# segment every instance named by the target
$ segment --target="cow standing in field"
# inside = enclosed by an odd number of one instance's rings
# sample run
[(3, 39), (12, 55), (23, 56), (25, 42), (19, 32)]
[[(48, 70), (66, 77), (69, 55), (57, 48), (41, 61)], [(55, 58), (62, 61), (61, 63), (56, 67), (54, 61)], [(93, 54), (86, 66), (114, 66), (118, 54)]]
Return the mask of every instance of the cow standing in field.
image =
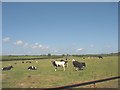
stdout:
[(67, 59), (65, 60), (62, 59), (59, 61), (64, 62), (65, 62), (65, 67), (68, 67), (68, 63)]
[(68, 61), (64, 61), (64, 60), (59, 61), (53, 60), (55, 61), (52, 61), (53, 66), (55, 67), (55, 72), (57, 69), (57, 67), (62, 67), (64, 72), (66, 67), (67, 67)]
[(75, 70), (79, 71), (77, 70), (83, 70), (83, 67), (87, 67), (86, 66), (85, 62), (79, 62), (74, 59), (73, 58), (72, 62), (75, 69)]
[(12, 67), (13, 69), (13, 66), (9, 66), (7, 67), (3, 67), (2, 70), (11, 70)]

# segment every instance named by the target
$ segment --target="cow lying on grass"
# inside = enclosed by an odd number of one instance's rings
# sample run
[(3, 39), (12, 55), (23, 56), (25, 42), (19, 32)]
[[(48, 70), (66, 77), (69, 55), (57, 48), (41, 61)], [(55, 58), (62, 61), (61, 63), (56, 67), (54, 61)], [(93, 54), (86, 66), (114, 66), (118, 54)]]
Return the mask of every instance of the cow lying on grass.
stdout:
[(99, 59), (103, 59), (103, 57), (102, 56), (98, 56)]
[(26, 63), (31, 63), (31, 61), (26, 61)]
[(62, 67), (64, 72), (65, 70), (65, 69), (68, 65), (68, 61), (64, 61), (64, 60), (59, 61), (53, 60), (55, 61), (52, 61), (53, 66), (55, 67), (55, 72), (57, 69), (57, 67)]
[(34, 66), (30, 66), (29, 65), (28, 70), (36, 70), (38, 69)]
[(9, 66), (7, 67), (3, 67), (2, 70), (11, 70), (12, 67), (13, 69), (13, 66)]
[(79, 62), (74, 59), (73, 58), (72, 62), (75, 69), (75, 70), (79, 71), (77, 70), (83, 70), (83, 67), (87, 67), (86, 66), (85, 62)]

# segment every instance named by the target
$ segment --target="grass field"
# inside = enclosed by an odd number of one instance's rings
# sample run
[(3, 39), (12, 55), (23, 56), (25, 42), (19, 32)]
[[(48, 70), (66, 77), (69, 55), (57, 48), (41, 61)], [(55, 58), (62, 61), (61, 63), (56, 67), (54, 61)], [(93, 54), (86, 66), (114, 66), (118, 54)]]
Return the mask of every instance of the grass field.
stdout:
[[(54, 59), (47, 59), (29, 60), (33, 63), (22, 63), (22, 61), (6, 61), (2, 62), (2, 67), (10, 65), (13, 65), (14, 67), (12, 70), (8, 71), (2, 71), (2, 87), (5, 88), (46, 88), (60, 86), (72, 84), (94, 80), (105, 78), (113, 76), (118, 76), (118, 58), (117, 56), (113, 56), (105, 57), (102, 59), (95, 58), (87, 59), (89, 58), (83, 59), (79, 57), (75, 57), (69, 56), (68, 59), (69, 59), (68, 64), (69, 64), (65, 71), (64, 72), (62, 68), (58, 68), (58, 69), (55, 73), (54, 68), (51, 63), (52, 62), (50, 61)], [(86, 63), (87, 65), (87, 66), (84, 70), (76, 71), (73, 70), (72, 61), (73, 58), (79, 61), (82, 61)], [(118, 81), (116, 80), (112, 80), (114, 81), (108, 81), (103, 83), (97, 84), (95, 85), (99, 88), (117, 88), (118, 86)], [(38, 70), (32, 71), (27, 70), (27, 67), (31, 65), (36, 66)], [(84, 86), (81, 88), (89, 88), (93, 86), (89, 85), (88, 86)], [(35, 62), (38, 61), (38, 63)], [(58, 60), (61, 58), (57, 59)], [(63, 59), (65, 59), (64, 57)], [(15, 64), (16, 63), (18, 64)]]

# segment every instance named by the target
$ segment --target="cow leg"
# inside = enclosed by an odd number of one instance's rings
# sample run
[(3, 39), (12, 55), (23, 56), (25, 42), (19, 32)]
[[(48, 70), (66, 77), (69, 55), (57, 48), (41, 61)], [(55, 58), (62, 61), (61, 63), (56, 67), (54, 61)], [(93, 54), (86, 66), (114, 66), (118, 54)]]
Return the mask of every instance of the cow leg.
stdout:
[(55, 67), (55, 72), (57, 69), (57, 67)]
[(76, 67), (73, 67), (73, 72), (75, 68)]
[(64, 66), (67, 67), (68, 67), (68, 63)]
[(79, 68), (74, 69), (77, 71), (78, 71)]
[(65, 65), (61, 66), (63, 67), (63, 71), (65, 71)]
[(65, 67), (63, 67), (64, 72), (65, 71)]
[(68, 64), (67, 62), (67, 66), (68, 68)]

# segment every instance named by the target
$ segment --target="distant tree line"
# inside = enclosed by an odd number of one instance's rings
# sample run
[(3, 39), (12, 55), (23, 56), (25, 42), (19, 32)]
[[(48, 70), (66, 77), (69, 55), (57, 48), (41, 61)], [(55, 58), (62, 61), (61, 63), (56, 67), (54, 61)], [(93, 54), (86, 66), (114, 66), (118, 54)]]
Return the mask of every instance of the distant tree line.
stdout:
[(116, 56), (120, 55), (120, 51), (119, 53), (115, 53), (105, 54), (92, 54), (80, 55), (73, 55), (71, 56), (78, 57), (93, 57), (102, 56), (106, 57), (107, 56)]
[[(9, 57), (24, 57), (24, 56), (27, 56), (27, 57), (40, 57), (40, 56), (45, 56), (45, 57), (48, 56), (48, 57), (52, 57), (52, 56), (61, 56), (61, 57), (64, 57), (64, 56), (76, 56), (76, 57), (92, 56), (92, 57), (96, 57), (96, 56), (117, 56), (117, 55), (120, 55), (120, 52), (117, 53), (110, 53), (110, 54), (84, 54), (82, 55), (82, 54), (81, 55), (78, 55), (78, 54), (69, 55), (71, 54), (53, 55), (51, 53), (49, 53), (46, 55), (46, 54), (43, 54), (43, 55), (5, 55), (5, 56), (9, 56)], [(4, 55), (3, 56), (4, 56)]]
[(61, 58), (65, 58), (69, 56), (80, 57), (94, 57), (101, 56), (105, 57), (110, 56), (116, 56), (120, 55), (120, 52), (116, 53), (104, 54), (93, 54), (79, 55), (75, 55), (77, 54), (71, 55), (67, 54), (57, 55), (53, 55), (50, 53), (49, 53), (46, 55), (12, 55), (2, 56), (2, 61), (6, 61), (19, 60), (30, 60), (43, 59), (54, 59)]

